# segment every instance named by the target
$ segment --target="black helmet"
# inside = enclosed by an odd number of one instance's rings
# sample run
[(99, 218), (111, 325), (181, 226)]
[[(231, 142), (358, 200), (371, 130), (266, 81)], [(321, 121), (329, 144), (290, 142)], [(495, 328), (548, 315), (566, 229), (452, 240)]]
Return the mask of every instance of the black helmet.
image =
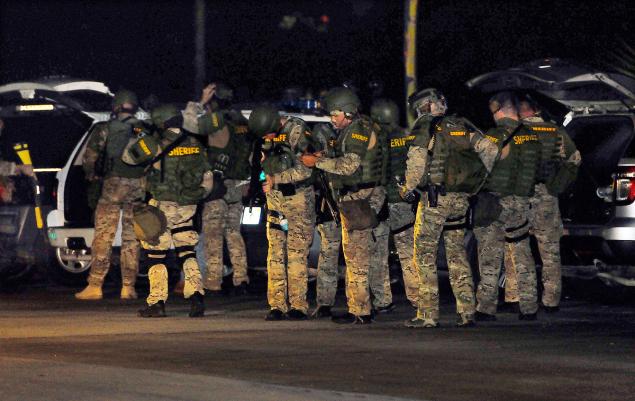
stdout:
[(337, 87), (330, 90), (326, 95), (324, 99), (327, 111), (330, 113), (334, 111), (341, 111), (347, 114), (353, 114), (357, 112), (361, 104), (359, 97), (351, 89), (343, 87)]
[(371, 107), (371, 118), (375, 121), (381, 124), (393, 125), (395, 126), (399, 124), (399, 109), (397, 105), (394, 101), (387, 99), (379, 99), (374, 101)]
[(429, 114), (429, 106), (426, 111), (426, 106), (433, 103), (437, 104), (442, 114), (444, 114), (447, 109), (447, 105), (445, 97), (440, 91), (434, 88), (426, 88), (412, 95), (408, 99), (408, 104), (411, 110), (419, 115), (425, 114)]
[(271, 133), (277, 132), (280, 127), (280, 116), (276, 107), (270, 104), (263, 104), (255, 107), (252, 111), (249, 117), (248, 124), (249, 130), (255, 135), (261, 137)]
[(112, 108), (116, 111), (122, 107), (126, 103), (133, 105), (135, 111), (139, 104), (137, 95), (133, 92), (128, 90), (123, 89), (116, 92), (114, 96), (112, 102)]

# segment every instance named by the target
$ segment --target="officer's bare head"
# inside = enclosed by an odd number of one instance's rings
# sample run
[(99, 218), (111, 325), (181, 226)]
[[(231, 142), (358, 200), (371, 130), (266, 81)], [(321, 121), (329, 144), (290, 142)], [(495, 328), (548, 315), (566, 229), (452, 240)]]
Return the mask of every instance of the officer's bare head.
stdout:
[(489, 108), (495, 121), (497, 121), (503, 118), (510, 118), (514, 120), (519, 120), (518, 107), (519, 102), (517, 96), (513, 92), (503, 91), (504, 92), (499, 92), (490, 98), (489, 103)]
[(529, 94), (520, 99), (518, 112), (521, 119), (524, 119), (540, 115), (540, 108), (536, 101)]
[(410, 96), (408, 100), (408, 103), (412, 111), (416, 113), (418, 118), (425, 115), (436, 116), (444, 115), (447, 110), (447, 102), (445, 96), (438, 90), (434, 88), (426, 88)]

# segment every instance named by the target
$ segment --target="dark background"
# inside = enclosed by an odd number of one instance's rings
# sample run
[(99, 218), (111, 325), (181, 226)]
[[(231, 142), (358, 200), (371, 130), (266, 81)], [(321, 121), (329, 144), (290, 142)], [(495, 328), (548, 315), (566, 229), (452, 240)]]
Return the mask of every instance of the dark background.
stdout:
[[(404, 2), (400, 0), (274, 1), (218, 1), (207, 1), (206, 36), (207, 80), (222, 79), (234, 86), (243, 99), (277, 99), (283, 88), (291, 86), (311, 87), (315, 91), (351, 80), (366, 94), (368, 80), (381, 79), (385, 84), (385, 94), (401, 103), (403, 99), (403, 40)], [(194, 93), (194, 1), (116, 1), (4, 0), (0, 6), (0, 83), (59, 74), (104, 81), (114, 90), (124, 87), (137, 91), (142, 98), (153, 92), (163, 101), (182, 101), (199, 96)], [(633, 45), (633, 20), (635, 1), (422, 0), (420, 4), (417, 61), (419, 87), (437, 85), (445, 91), (455, 112), (468, 109), (473, 101), (463, 85), (466, 80), (483, 72), (510, 67), (538, 58), (558, 57), (604, 68), (611, 63), (611, 51), (625, 43)], [(282, 16), (300, 12), (303, 20), (290, 29), (279, 28)], [(321, 24), (327, 29), (323, 32), (315, 27)], [(319, 21), (328, 16), (328, 25)]]

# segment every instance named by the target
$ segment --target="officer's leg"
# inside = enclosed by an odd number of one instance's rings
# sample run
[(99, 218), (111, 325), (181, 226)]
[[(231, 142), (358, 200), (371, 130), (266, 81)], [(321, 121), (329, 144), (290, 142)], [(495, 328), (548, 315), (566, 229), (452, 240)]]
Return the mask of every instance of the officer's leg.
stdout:
[(333, 306), (335, 302), (338, 280), (339, 251), (342, 239), (341, 230), (334, 221), (331, 221), (318, 225), (321, 241), (321, 245), (318, 263), (318, 268), (316, 288), (316, 299), (318, 306)]
[(288, 219), (289, 224), (289, 228), (287, 240), (288, 272), (288, 290), (289, 302), (292, 309), (298, 310), (306, 314), (308, 309), (307, 295), (308, 266), (307, 266), (309, 250), (313, 237), (315, 217), (315, 196), (312, 188), (307, 188), (290, 197), (286, 197), (286, 201), (284, 205), (284, 212)]
[(166, 256), (172, 243), (172, 236), (168, 230), (159, 236), (158, 243), (152, 245), (144, 241), (140, 242), (145, 258), (145, 262), (148, 266), (149, 293), (146, 300), (147, 308), (139, 310), (139, 315), (143, 317), (160, 317), (165, 316), (164, 304), (167, 300), (168, 296), (168, 274), (165, 262)]
[(414, 265), (413, 255), (414, 251), (414, 215), (412, 212), (411, 205), (406, 203), (390, 204), (390, 218), (391, 226), (393, 226), (393, 222), (398, 221), (399, 223), (392, 232), (393, 234), (395, 247), (399, 257), (402, 271), (406, 297), (414, 307), (417, 307), (419, 287), (419, 279), (418, 274)]
[[(194, 249), (198, 240), (198, 233), (194, 230), (193, 223), (193, 217), (196, 211), (196, 205), (180, 206), (172, 203), (166, 213), (166, 217), (172, 221), (171, 229), (175, 251), (183, 269), (185, 282), (184, 291), (184, 297), (187, 299), (197, 293), (204, 295), (201, 275)], [(170, 217), (167, 216), (170, 212)]]
[(205, 288), (211, 291), (220, 291), (223, 277), (223, 238), (225, 219), (227, 212), (227, 204), (221, 199), (205, 202), (202, 218), (202, 230), (204, 234), (204, 245), (206, 260), (206, 274), (204, 283)]
[(358, 316), (365, 316), (370, 315), (371, 311), (370, 295), (368, 281), (368, 275), (370, 263), (371, 229), (361, 230), (347, 231), (345, 222), (342, 226), (342, 242), (344, 254), (346, 262), (346, 289), (347, 301), (349, 313)]
[(134, 289), (139, 266), (139, 243), (134, 232), (133, 219), (133, 203), (127, 203), (123, 205), (122, 220), (122, 240), (120, 262), (122, 281), (122, 298), (132, 298), (136, 299), (136, 293)]
[(512, 253), (513, 248), (511, 244), (507, 243), (505, 245), (504, 261), (505, 271), (504, 287), (505, 291), (505, 302), (515, 303), (519, 301), (518, 289), (517, 272), (516, 267), (513, 262)]
[[(437, 254), (438, 244), (446, 218), (447, 211), (446, 207), (421, 207), (420, 203), (415, 224), (415, 231), (414, 250), (420, 282), (419, 301), (417, 315), (417, 319), (426, 320), (430, 323), (438, 324), (439, 314), (439, 299), (437, 265)], [(427, 204), (427, 195), (423, 195), (421, 203)], [(439, 206), (444, 202), (439, 198)]]
[(271, 209), (273, 205), (270, 200), (271, 195), (267, 194), (268, 204), (267, 226), (266, 230), (268, 242), (267, 267), (268, 280), (267, 289), (267, 299), (271, 310), (278, 310), (285, 313), (288, 309), (287, 298), (286, 250), (287, 248), (287, 235), (280, 223), (283, 215), (278, 211)]
[(504, 198), (500, 201), (503, 206), (511, 211), (506, 215), (505, 230), (506, 241), (512, 245), (512, 254), (513, 262), (516, 267), (518, 280), (519, 292), (519, 305), (521, 313), (526, 314), (534, 314), (537, 310), (537, 289), (535, 265), (533, 257), (531, 253), (528, 228), (529, 228), (528, 215), (529, 203), (528, 198), (513, 196)]
[(228, 211), (225, 220), (225, 236), (233, 269), (233, 282), (234, 286), (238, 286), (244, 283), (249, 283), (247, 260), (245, 244), (242, 236), (240, 230), (243, 207), (241, 203), (237, 202), (228, 205)]
[(93, 259), (88, 279), (89, 286), (101, 287), (108, 272), (110, 265), (112, 246), (120, 217), (120, 205), (103, 202), (99, 202), (95, 212), (95, 234), (91, 249)]
[(388, 257), (389, 247), (389, 225), (387, 221), (382, 221), (377, 227), (372, 230), (374, 242), (372, 244), (369, 278), (369, 285), (371, 293), (373, 297), (373, 305), (376, 310), (381, 311), (392, 305), (392, 296), (390, 283)]
[(491, 315), (496, 313), (498, 298), (498, 282), (503, 256), (505, 240), (504, 241), (503, 221), (508, 213), (501, 199), (501, 204), (503, 209), (499, 218), (488, 226), (484, 227), (476, 227), (474, 233), (478, 242), (478, 252), (480, 279), (477, 289), (476, 296), (477, 303), (476, 310), (479, 312)]
[(561, 296), (561, 273), (560, 240), (563, 234), (563, 227), (558, 204), (558, 199), (548, 193), (544, 185), (538, 185), (536, 195), (531, 199), (530, 222), (532, 229), (537, 241), (542, 261), (542, 281), (543, 285), (542, 304), (548, 307), (558, 307)]

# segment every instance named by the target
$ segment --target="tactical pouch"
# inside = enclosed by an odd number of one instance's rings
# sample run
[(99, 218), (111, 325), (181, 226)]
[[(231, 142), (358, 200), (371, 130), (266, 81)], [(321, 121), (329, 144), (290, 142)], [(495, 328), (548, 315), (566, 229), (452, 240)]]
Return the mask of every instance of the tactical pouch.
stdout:
[(292, 196), (296, 194), (296, 186), (293, 184), (278, 184), (275, 189), (276, 189), (281, 192), (284, 196)]
[(227, 192), (227, 188), (224, 183), (222, 173), (218, 171), (214, 171), (213, 174), (214, 174), (212, 191), (210, 193), (205, 199), (205, 201), (209, 201), (216, 200), (223, 198)]
[(147, 242), (152, 245), (158, 245), (160, 236), (167, 230), (167, 219), (163, 212), (157, 207), (146, 204), (134, 206), (133, 213), (133, 225), (134, 231), (138, 239)]
[(372, 208), (368, 199), (358, 199), (356, 200), (342, 201), (339, 206), (340, 211), (344, 220), (344, 223), (348, 231), (371, 229), (377, 227), (379, 223), (375, 212)]
[(502, 212), (502, 208), (499, 197), (497, 195), (487, 192), (480, 192), (476, 197), (473, 215), (473, 225), (476, 227), (487, 227), (497, 220)]

